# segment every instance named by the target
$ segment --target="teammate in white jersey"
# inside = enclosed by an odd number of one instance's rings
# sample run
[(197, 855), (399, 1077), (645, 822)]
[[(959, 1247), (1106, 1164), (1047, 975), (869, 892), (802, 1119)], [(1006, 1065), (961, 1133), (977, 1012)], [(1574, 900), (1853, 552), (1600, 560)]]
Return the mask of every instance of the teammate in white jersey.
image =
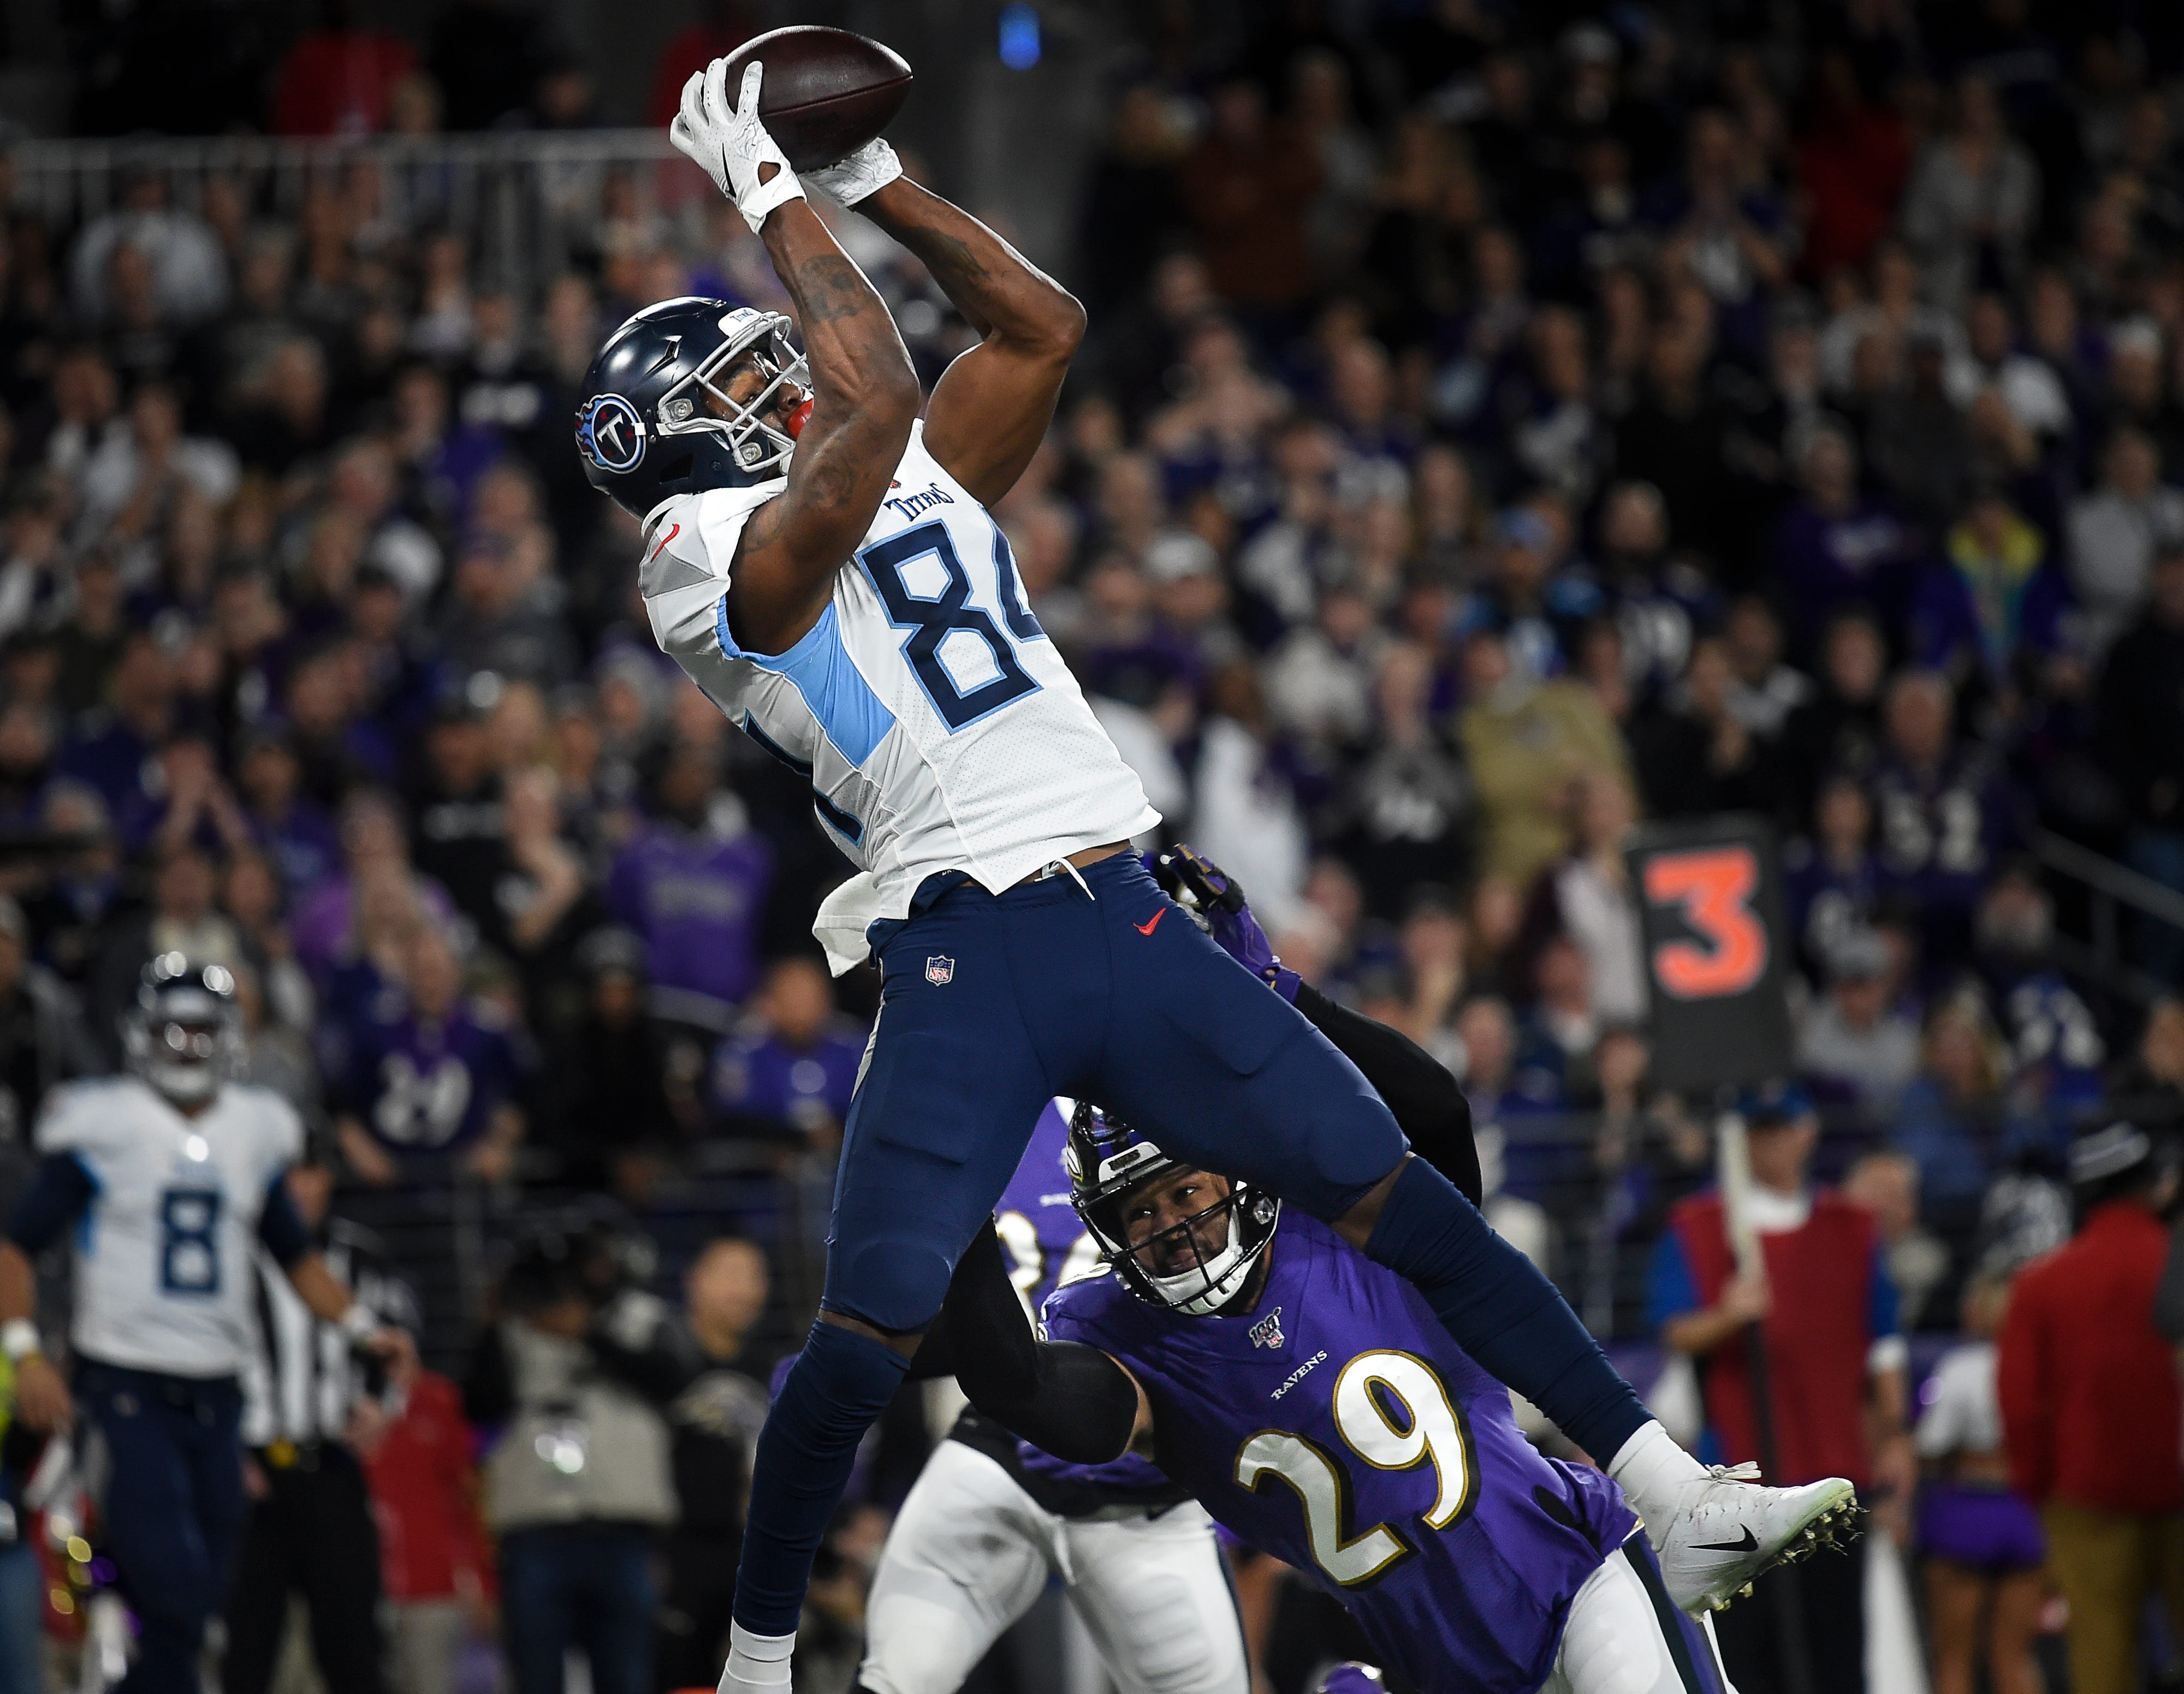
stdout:
[[(1006, 541), (983, 508), (1008, 492), (1039, 445), (1085, 320), (1078, 304), (978, 221), (905, 179), (884, 142), (813, 175), (813, 186), (862, 212), (918, 258), (981, 339), (943, 374), (919, 422), (916, 380), (883, 304), (805, 201), (805, 188), (758, 117), (763, 64), (750, 64), (732, 101), (723, 59), (689, 79), (671, 132), (758, 232), (794, 306), (806, 351), (797, 354), (783, 318), (688, 298), (647, 308), (610, 336), (588, 376), (576, 433), (588, 476), (644, 524), (639, 584), (659, 642), (738, 726), (811, 782), (820, 819), (860, 871), (826, 903), (817, 928), (838, 972), (873, 954), (883, 970), (883, 1008), (844, 1132), (822, 1310), (758, 1443), (724, 1691), (785, 1686), (810, 1562), (865, 1429), (890, 1398), (960, 1257), (1009, 1179), (1045, 1101), (1062, 1094), (1110, 1105), (1181, 1158), (1263, 1184), (1414, 1282), (1466, 1351), (1603, 1461), (1670, 1537), (1721, 1494), (1745, 1496), (1753, 1569), (1804, 1532), (1803, 1507), (1716, 1479), (1669, 1443), (1554, 1290), (1429, 1164), (1409, 1158), (1395, 1119), (1361, 1074), (1282, 997), (1265, 993), (1160, 891), (1127, 844), (1159, 821), (1030, 611)], [(1723, 1591), (1723, 1560), (1663, 1553), (1669, 1580), (1695, 1598)]]
[(168, 953), (152, 961), (122, 1032), (134, 1074), (67, 1084), (52, 1094), (35, 1132), (42, 1162), (0, 1244), (0, 1343), (14, 1363), (19, 1412), (35, 1429), (59, 1429), (72, 1415), (71, 1390), (46, 1356), (36, 1321), (36, 1257), (74, 1228), (73, 1385), (100, 1474), (103, 1548), (119, 1569), (120, 1591), (142, 1622), (137, 1658), (120, 1688), (127, 1694), (198, 1694), (197, 1659), (206, 1620), (220, 1604), (243, 1509), (238, 1376), (254, 1346), (254, 1244), (263, 1241), (312, 1312), (408, 1368), (414, 1357), (405, 1337), (384, 1329), (328, 1268), (281, 1182), (303, 1144), (296, 1112), (275, 1093), (227, 1080), (242, 1049), (231, 973)]

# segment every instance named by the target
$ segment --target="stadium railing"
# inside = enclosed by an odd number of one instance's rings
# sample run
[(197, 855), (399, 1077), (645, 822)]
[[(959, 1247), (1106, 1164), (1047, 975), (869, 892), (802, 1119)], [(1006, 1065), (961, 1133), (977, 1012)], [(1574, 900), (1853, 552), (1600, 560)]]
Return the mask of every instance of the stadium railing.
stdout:
[(0, 201), (64, 228), (86, 222), (120, 205), (127, 183), (148, 173), (164, 179), (172, 204), (200, 210), (209, 184), (225, 181), (241, 191), (253, 217), (295, 218), (312, 190), (328, 187), (343, 194), (361, 216), (417, 235), (452, 229), (471, 242), (475, 276), (528, 294), (584, 251), (659, 219), (691, 214), (710, 203), (703, 176), (673, 151), (663, 131), (650, 128), (301, 140), (242, 137), (103, 140), (30, 140), (0, 147)]
[(460, 1378), (502, 1270), (523, 1240), (541, 1231), (597, 1218), (643, 1242), (650, 1252), (653, 1290), (678, 1306), (682, 1273), (706, 1242), (726, 1233), (747, 1237), (766, 1249), (774, 1275), (773, 1296), (759, 1340), (794, 1345), (816, 1311), (823, 1273), (825, 1235), (833, 1184), (832, 1170), (824, 1162), (804, 1157), (783, 1165), (764, 1144), (720, 1142), (704, 1145), (685, 1169), (664, 1176), (640, 1208), (625, 1208), (597, 1190), (553, 1179), (516, 1185), (491, 1185), (465, 1173), (414, 1172), (389, 1186), (345, 1185), (335, 1201), (335, 1214), (371, 1232), (418, 1299), (423, 1326), (420, 1349), (431, 1367)]
[[(777, 1143), (722, 1140), (702, 1143), (684, 1166), (664, 1176), (639, 1207), (624, 1210), (598, 1191), (547, 1173), (520, 1185), (491, 1186), (464, 1174), (415, 1173), (392, 1187), (347, 1186), (337, 1203), (337, 1214), (373, 1231), (420, 1298), (425, 1324), (423, 1351), (437, 1368), (460, 1371), (501, 1269), (525, 1236), (577, 1218), (602, 1218), (648, 1242), (656, 1262), (652, 1286), (673, 1301), (684, 1268), (706, 1241), (723, 1233), (747, 1236), (767, 1250), (777, 1282), (765, 1338), (793, 1345), (818, 1307), (833, 1179), (831, 1159), (810, 1152), (785, 1158)], [(1664, 1113), (1610, 1126), (1597, 1111), (1511, 1114), (1479, 1131), (1490, 1188), (1487, 1216), (1505, 1234), (1540, 1261), (1596, 1335), (1625, 1345), (1651, 1342), (1647, 1308), (1652, 1261), (1673, 1200), (1712, 1180), (1712, 1152), (1679, 1167), (1664, 1154)], [(1845, 1107), (1822, 1108), (1822, 1139), (1814, 1167), (1816, 1180), (1838, 1181), (1861, 1154), (1883, 1145), (1881, 1128)], [(1977, 1246), (1970, 1226), (1937, 1229), (1952, 1269), (1923, 1317), (1926, 1326), (1953, 1321), (1955, 1289)]]

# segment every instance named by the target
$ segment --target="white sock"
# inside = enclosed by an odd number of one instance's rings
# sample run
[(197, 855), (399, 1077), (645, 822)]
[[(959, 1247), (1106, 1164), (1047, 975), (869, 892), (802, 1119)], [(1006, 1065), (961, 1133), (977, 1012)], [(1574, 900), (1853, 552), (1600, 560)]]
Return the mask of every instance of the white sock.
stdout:
[(1676, 1444), (1658, 1420), (1650, 1420), (1628, 1439), (1607, 1466), (1607, 1473), (1618, 1485), (1640, 1517), (1666, 1526), (1674, 1510), (1677, 1491), (1684, 1485), (1706, 1477), (1706, 1468)]
[(732, 1619), (727, 1662), (719, 1685), (719, 1694), (736, 1694), (737, 1690), (749, 1686), (770, 1686), (788, 1689), (791, 1680), (791, 1661), (797, 1634), (793, 1630), (785, 1635), (767, 1635), (753, 1633)]

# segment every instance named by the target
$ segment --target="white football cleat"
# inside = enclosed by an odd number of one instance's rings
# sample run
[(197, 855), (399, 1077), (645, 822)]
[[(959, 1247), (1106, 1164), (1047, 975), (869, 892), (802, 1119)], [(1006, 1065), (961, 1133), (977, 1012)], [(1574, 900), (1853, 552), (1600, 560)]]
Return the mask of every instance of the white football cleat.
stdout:
[(1789, 1563), (1858, 1532), (1856, 1489), (1841, 1477), (1785, 1489), (1760, 1485), (1756, 1465), (1713, 1467), (1669, 1490), (1668, 1512), (1646, 1517), (1648, 1539), (1658, 1557), (1669, 1596), (1681, 1609), (1696, 1615), (1724, 1608), (1750, 1591), (1754, 1578), (1777, 1564)]

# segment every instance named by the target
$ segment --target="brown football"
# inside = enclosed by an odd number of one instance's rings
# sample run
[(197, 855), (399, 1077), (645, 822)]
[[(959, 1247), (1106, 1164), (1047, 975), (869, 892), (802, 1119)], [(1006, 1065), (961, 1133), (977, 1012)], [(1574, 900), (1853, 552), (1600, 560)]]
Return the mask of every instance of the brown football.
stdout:
[(766, 127), (799, 173), (835, 163), (881, 133), (900, 109), (913, 81), (910, 66), (885, 45), (846, 31), (821, 25), (791, 25), (760, 35), (737, 49), (728, 59), (726, 85), (732, 103), (739, 92), (744, 68), (755, 59), (765, 66), (758, 109)]

